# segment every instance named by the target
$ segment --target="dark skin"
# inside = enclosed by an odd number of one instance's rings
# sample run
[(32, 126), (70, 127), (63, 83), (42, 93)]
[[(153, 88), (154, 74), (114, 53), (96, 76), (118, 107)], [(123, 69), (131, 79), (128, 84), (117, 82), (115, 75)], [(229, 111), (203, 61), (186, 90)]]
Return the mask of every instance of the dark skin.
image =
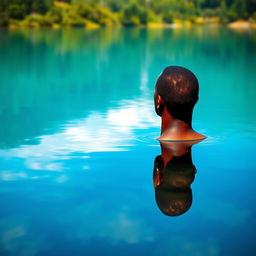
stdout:
[(161, 96), (156, 92), (155, 91), (154, 98), (156, 111), (157, 110), (161, 108), (162, 110), (161, 121), (161, 134), (159, 138), (157, 139), (160, 141), (189, 141), (198, 140), (198, 141), (202, 140), (206, 138), (205, 136), (193, 130), (191, 123), (192, 117), (192, 109), (188, 118), (184, 121), (173, 117), (168, 111), (165, 105), (165, 103)]
[[(160, 142), (161, 150), (161, 157), (164, 164), (164, 167), (166, 167), (167, 163), (169, 163), (174, 158), (180, 157), (190, 151), (192, 146), (200, 142), (202, 140), (198, 140), (197, 141), (193, 141), (173, 142), (163, 142), (165, 141)], [(157, 171), (154, 176), (154, 185), (155, 187), (159, 185), (160, 185), (161, 181), (160, 173)]]
[(190, 187), (194, 180), (196, 169), (192, 162), (191, 147), (195, 144), (201, 141), (192, 141), (174, 142), (160, 141), (161, 151), (161, 156), (157, 156), (155, 159), (154, 166), (153, 179), (155, 190), (155, 196), (156, 202), (159, 208), (165, 215), (170, 216), (178, 216), (186, 212), (190, 207), (192, 203), (192, 191), (191, 187)]

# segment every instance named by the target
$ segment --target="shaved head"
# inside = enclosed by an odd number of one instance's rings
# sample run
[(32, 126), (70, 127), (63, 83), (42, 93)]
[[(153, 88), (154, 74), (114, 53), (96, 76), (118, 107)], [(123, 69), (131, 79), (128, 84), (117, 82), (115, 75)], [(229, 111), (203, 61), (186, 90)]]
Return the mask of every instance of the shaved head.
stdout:
[[(165, 68), (159, 77), (156, 83), (155, 87), (155, 91), (162, 99), (169, 113), (178, 119), (185, 120), (189, 117), (191, 119), (193, 108), (198, 100), (199, 86), (198, 81), (195, 75), (189, 70), (185, 68), (177, 66), (170, 66)], [(161, 115), (162, 108), (157, 114)]]

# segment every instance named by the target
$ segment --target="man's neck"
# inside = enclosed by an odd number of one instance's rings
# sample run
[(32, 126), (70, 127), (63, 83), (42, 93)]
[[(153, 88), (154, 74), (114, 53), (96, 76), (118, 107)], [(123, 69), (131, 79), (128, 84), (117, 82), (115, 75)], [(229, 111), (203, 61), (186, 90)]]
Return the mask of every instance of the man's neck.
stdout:
[(186, 121), (181, 120), (173, 117), (167, 110), (165, 106), (165, 108), (162, 115), (162, 117), (161, 136), (157, 139), (162, 140), (178, 141), (195, 140), (201, 140), (205, 138), (206, 137), (196, 132), (192, 129), (191, 122), (191, 118), (192, 116)]

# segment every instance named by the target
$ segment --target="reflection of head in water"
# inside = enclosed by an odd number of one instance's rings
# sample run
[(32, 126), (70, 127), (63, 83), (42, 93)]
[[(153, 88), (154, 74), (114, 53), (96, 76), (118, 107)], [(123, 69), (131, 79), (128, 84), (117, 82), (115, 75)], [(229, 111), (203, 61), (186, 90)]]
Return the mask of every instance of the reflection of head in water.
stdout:
[(182, 214), (186, 212), (190, 207), (192, 203), (192, 191), (190, 187), (195, 177), (196, 169), (192, 162), (191, 155), (191, 150), (181, 156), (172, 158), (165, 166), (161, 156), (156, 156), (154, 164), (154, 176), (155, 198), (158, 206), (161, 211), (165, 214), (169, 216), (177, 216)]

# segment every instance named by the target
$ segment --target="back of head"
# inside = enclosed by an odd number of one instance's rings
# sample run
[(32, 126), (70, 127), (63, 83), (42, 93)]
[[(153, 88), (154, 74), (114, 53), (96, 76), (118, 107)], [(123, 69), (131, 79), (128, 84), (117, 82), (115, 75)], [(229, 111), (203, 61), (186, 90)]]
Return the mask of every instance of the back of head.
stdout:
[(198, 81), (195, 75), (189, 70), (185, 68), (178, 66), (170, 66), (165, 69), (159, 77), (156, 84), (155, 88), (157, 93), (161, 96), (168, 111), (175, 118), (187, 121), (186, 119), (191, 118), (193, 108), (198, 99), (199, 87)]

